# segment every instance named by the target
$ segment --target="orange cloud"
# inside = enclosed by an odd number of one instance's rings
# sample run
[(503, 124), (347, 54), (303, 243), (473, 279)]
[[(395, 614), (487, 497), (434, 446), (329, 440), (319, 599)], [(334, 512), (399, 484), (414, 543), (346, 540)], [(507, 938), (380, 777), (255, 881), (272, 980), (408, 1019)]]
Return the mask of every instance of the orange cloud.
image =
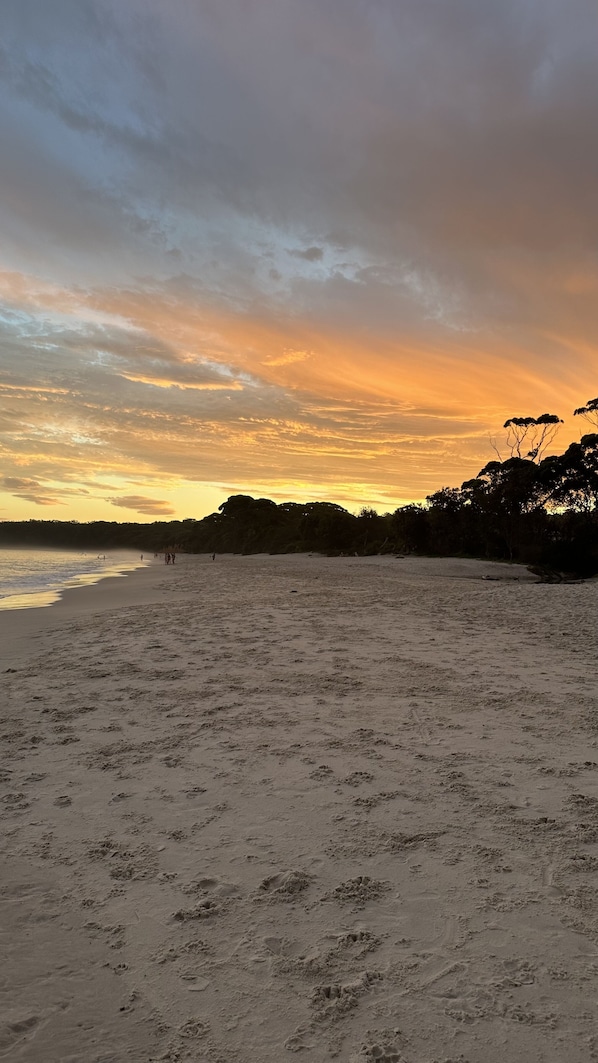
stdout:
[(261, 365), (269, 367), (279, 367), (305, 361), (313, 356), (313, 352), (303, 350), (285, 349), (281, 355), (277, 356), (272, 356), (261, 362)]

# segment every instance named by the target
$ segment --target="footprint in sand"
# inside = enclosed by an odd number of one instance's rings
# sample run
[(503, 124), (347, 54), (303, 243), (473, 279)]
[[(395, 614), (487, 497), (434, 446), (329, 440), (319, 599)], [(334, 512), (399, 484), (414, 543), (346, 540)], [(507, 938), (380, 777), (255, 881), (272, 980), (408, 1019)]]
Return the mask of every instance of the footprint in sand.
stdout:
[(326, 780), (331, 778), (334, 774), (333, 770), (329, 766), (324, 764), (325, 765), (320, 765), (309, 773), (309, 778), (315, 781)]
[(387, 1047), (374, 1043), (374, 1044), (366, 1046), (356, 1055), (351, 1058), (351, 1063), (383, 1063), (400, 1063), (404, 1059), (399, 1052), (391, 1047)]
[(323, 900), (335, 900), (342, 904), (350, 903), (362, 909), (369, 900), (378, 899), (382, 894), (390, 889), (390, 883), (374, 879), (367, 876), (359, 876), (354, 879), (343, 882), (329, 893), (324, 896)]
[[(405, 1045), (406, 1040), (400, 1029), (388, 1030), (378, 1031), (367, 1031), (366, 1038), (356, 1053), (350, 1056), (349, 1063), (403, 1063), (404, 1058), (401, 1053), (401, 1047)], [(449, 1063), (448, 1059), (445, 1063)]]
[(356, 771), (339, 781), (347, 785), (354, 786), (358, 786), (364, 783), (373, 781), (374, 777), (370, 772), (364, 771)]
[(292, 901), (310, 886), (313, 877), (304, 871), (290, 870), (265, 878), (261, 883), (254, 897), (255, 901)]
[(318, 1021), (335, 1020), (356, 1007), (361, 996), (373, 988), (382, 978), (382, 973), (365, 971), (358, 978), (351, 982), (343, 984), (339, 983), (326, 984), (315, 986), (311, 995), (311, 1002), (315, 1012), (315, 1017)]
[(297, 1053), (302, 1051), (312, 1049), (316, 1047), (317, 1041), (314, 1037), (314, 1031), (312, 1027), (299, 1027), (295, 1032), (284, 1041), (284, 1048), (288, 1051)]
[(200, 902), (198, 905), (191, 909), (180, 909), (173, 914), (173, 917), (176, 921), (181, 922), (210, 918), (221, 913), (221, 906), (216, 901), (208, 899)]
[(186, 1039), (198, 1039), (206, 1037), (210, 1031), (210, 1026), (208, 1022), (202, 1019), (196, 1018), (191, 1018), (180, 1027), (178, 1031), (179, 1035)]
[(239, 897), (241, 892), (238, 886), (234, 883), (218, 880), (220, 879), (209, 877), (204, 877), (180, 887), (185, 894), (208, 893), (221, 900), (235, 897)]

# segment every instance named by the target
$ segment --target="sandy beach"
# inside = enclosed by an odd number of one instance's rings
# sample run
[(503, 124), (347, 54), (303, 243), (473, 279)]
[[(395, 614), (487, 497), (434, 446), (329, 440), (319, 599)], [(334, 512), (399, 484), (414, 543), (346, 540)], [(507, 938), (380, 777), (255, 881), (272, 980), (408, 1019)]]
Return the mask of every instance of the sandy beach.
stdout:
[(180, 557), (174, 568), (155, 564), (123, 578), (70, 592), (51, 609), (0, 613), (2, 879), (0, 897), (2, 940), (0, 1059), (41, 1063), (280, 1063), (285, 1060), (352, 1063), (587, 1063), (598, 1058), (595, 989), (598, 966), (598, 695), (596, 688), (598, 583), (545, 586), (519, 566), (424, 558)]

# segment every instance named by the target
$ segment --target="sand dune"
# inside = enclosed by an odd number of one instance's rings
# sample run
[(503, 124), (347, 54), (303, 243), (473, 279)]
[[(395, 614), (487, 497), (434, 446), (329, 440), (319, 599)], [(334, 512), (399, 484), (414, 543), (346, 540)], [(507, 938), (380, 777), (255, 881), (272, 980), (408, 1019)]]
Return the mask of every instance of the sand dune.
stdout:
[(0, 790), (3, 833), (2, 925), (3, 949), (0, 1058), (12, 1061), (274, 1063), (284, 1060), (431, 1063), (583, 1063), (598, 1058), (594, 989), (598, 963), (598, 730), (596, 584), (545, 586), (517, 566), (427, 559), (282, 557), (181, 558), (174, 569), (156, 565), (111, 585), (72, 592), (52, 610), (0, 615), (3, 753)]

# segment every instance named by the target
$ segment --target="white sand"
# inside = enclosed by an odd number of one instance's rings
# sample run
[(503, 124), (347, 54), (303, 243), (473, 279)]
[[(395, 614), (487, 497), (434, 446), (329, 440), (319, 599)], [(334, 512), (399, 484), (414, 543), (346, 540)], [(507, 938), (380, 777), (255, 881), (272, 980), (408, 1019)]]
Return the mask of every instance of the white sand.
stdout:
[(0, 1059), (46, 1063), (148, 1063), (153, 1060), (223, 1063), (280, 1063), (286, 1059), (431, 1063), (584, 1063), (598, 1058), (594, 992), (598, 967), (598, 805), (597, 584), (540, 586), (522, 568), (461, 561), (287, 557), (188, 558), (180, 555), (175, 569), (158, 566), (69, 595), (51, 609), (0, 615), (3, 767), (0, 777), (3, 841)]

